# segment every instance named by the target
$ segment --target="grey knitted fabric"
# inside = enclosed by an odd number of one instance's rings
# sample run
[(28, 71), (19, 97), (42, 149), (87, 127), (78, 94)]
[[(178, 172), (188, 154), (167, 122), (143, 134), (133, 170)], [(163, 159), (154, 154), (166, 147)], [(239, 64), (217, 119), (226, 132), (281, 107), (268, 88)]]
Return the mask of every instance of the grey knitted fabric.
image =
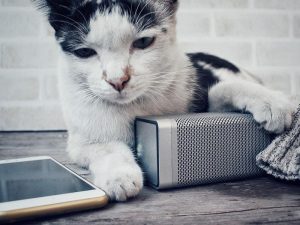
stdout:
[(279, 136), (263, 151), (257, 155), (256, 159), (257, 165), (268, 173), (278, 178), (289, 180), (300, 180), (300, 105), (296, 114), (295, 114), (291, 129), (287, 131), (283, 134)]

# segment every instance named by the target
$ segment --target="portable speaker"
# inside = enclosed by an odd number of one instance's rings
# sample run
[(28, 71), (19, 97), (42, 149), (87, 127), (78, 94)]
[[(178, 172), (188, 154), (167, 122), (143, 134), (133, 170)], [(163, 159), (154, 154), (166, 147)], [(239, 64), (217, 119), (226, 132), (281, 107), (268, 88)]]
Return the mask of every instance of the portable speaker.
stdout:
[(175, 116), (151, 117), (138, 117), (135, 122), (135, 134), (136, 148), (139, 161), (145, 173), (148, 184), (157, 189), (161, 189), (234, 180), (249, 177), (254, 177), (263, 173), (256, 165), (255, 159), (257, 154), (266, 148), (271, 142), (273, 137), (263, 129), (259, 127), (250, 114), (226, 113), (202, 113), (200, 114), (191, 114)]

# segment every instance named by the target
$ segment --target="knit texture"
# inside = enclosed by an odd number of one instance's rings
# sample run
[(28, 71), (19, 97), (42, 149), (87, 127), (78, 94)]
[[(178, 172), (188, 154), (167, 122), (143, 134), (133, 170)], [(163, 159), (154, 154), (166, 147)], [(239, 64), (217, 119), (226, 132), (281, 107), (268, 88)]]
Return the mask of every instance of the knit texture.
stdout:
[(296, 113), (293, 120), (291, 128), (283, 134), (279, 136), (263, 151), (256, 156), (257, 165), (264, 170), (269, 174), (275, 177), (287, 180), (300, 180), (300, 104), (298, 110)]

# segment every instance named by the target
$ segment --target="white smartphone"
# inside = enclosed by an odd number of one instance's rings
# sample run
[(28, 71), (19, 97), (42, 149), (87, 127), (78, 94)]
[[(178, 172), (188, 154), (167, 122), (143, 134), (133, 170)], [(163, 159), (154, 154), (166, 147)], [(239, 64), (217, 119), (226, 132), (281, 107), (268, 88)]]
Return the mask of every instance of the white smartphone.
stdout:
[(47, 216), (57, 214), (79, 211), (95, 208), (104, 207), (108, 202), (108, 196), (101, 190), (52, 158), (47, 156), (35, 157), (0, 161), (0, 222), (8, 222), (15, 221), (42, 216)]

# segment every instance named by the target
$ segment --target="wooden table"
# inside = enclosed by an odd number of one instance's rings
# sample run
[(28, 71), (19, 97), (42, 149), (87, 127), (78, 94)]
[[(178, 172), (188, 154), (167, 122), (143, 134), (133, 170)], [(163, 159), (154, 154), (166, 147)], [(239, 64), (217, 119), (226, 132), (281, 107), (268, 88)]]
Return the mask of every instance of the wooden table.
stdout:
[[(159, 192), (150, 188), (145, 187), (141, 194), (136, 198), (124, 203), (111, 203), (104, 209), (62, 216), (35, 221), (25, 223), (28, 224), (63, 224), (70, 225), (101, 224), (128, 224), (132, 225), (151, 224), (223, 224), (300, 224), (300, 183), (294, 183), (284, 182), (268, 177), (263, 177), (255, 179), (201, 186), (189, 188), (165, 191)], [(33, 156), (48, 155), (53, 157), (70, 167), (78, 173), (89, 179), (89, 172), (78, 167), (70, 161), (65, 151), (67, 133), (63, 132), (46, 132), (16, 133), (12, 133), (0, 133), (0, 159), (16, 158)]]

